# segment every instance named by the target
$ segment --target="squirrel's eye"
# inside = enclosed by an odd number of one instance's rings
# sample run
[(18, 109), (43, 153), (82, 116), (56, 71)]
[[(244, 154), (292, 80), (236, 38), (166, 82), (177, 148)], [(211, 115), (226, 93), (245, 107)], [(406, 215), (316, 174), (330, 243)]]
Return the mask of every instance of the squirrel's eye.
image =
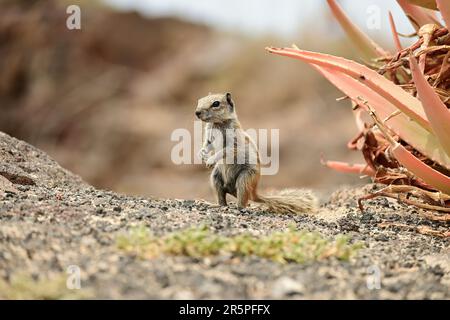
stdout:
[(220, 106), (220, 102), (218, 101), (214, 101), (211, 106), (214, 108), (216, 108)]

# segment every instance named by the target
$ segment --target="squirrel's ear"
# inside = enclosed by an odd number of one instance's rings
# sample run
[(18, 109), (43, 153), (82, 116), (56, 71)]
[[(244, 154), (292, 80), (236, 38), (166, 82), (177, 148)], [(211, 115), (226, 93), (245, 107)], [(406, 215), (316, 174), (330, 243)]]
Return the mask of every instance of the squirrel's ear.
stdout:
[(231, 97), (231, 93), (227, 92), (229, 93), (226, 93), (226, 99), (228, 103), (231, 107), (233, 110), (234, 106), (234, 103)]

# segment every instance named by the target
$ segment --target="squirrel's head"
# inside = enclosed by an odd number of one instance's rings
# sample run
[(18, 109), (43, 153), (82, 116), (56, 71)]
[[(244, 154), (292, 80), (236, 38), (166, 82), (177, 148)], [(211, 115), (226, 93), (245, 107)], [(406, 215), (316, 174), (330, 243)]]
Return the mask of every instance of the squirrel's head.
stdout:
[(198, 100), (198, 104), (196, 109), (195, 114), (199, 119), (205, 122), (222, 123), (228, 120), (236, 119), (235, 104), (232, 99), (230, 93), (220, 94), (210, 94)]

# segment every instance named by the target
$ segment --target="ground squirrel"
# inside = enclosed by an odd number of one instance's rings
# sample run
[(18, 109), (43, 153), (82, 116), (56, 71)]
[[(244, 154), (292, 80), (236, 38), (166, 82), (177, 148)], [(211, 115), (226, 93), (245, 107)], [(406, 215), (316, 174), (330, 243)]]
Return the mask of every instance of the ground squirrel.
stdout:
[(211, 94), (198, 100), (198, 104), (195, 113), (198, 118), (206, 123), (203, 145), (199, 155), (209, 168), (213, 168), (211, 175), (211, 184), (216, 194), (219, 205), (227, 206), (226, 194), (230, 194), (237, 198), (237, 204), (239, 208), (245, 208), (250, 200), (267, 205), (270, 211), (282, 213), (303, 213), (316, 211), (317, 201), (311, 191), (302, 189), (286, 189), (271, 195), (262, 196), (256, 191), (260, 176), (260, 160), (257, 146), (247, 133), (243, 130), (237, 117), (235, 104), (229, 92), (224, 94)]

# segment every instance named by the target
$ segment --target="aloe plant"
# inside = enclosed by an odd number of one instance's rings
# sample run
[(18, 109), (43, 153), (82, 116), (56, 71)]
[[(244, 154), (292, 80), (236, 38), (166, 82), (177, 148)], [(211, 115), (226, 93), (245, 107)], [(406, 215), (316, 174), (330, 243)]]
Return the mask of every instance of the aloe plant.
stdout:
[[(397, 0), (416, 30), (417, 41), (407, 48), (402, 48), (392, 14), (388, 13), (393, 39), (397, 52), (392, 53), (382, 48), (358, 28), (349, 18), (335, 0), (326, 0), (333, 14), (361, 53), (366, 65), (337, 56), (303, 50), (294, 46), (290, 48), (265, 48), (271, 53), (297, 59), (308, 63), (351, 99), (353, 109), (359, 132), (356, 138), (349, 142), (348, 146), (363, 153), (366, 164), (352, 164), (336, 161), (322, 161), (327, 166), (338, 171), (358, 173), (372, 177), (375, 182), (387, 184), (388, 187), (374, 194), (395, 197), (402, 201), (428, 209), (450, 212), (450, 34), (448, 28), (450, 24), (450, 5), (447, 0)], [(439, 10), (447, 26), (441, 25), (436, 14)], [(363, 121), (363, 113), (369, 114), (373, 121)], [(373, 198), (374, 195), (367, 195), (364, 199)], [(445, 215), (444, 219), (450, 220), (449, 215)]]

